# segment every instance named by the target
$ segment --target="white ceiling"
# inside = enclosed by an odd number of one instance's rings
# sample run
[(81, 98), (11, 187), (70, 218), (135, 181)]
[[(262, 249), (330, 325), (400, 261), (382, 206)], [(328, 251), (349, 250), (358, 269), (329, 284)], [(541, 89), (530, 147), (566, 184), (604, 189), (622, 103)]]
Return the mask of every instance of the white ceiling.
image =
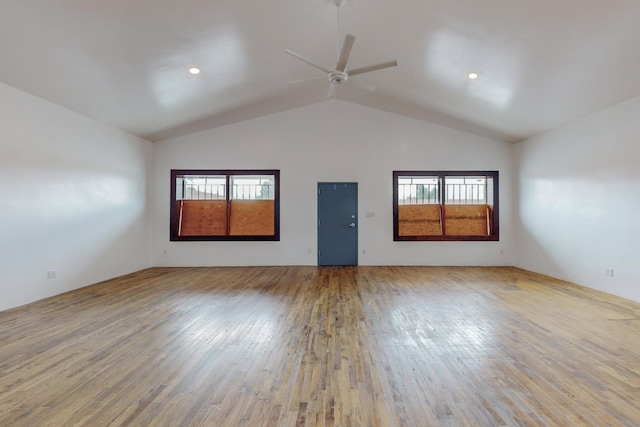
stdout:
[[(285, 53), (288, 48), (325, 67), (333, 68), (345, 33), (357, 37), (346, 70), (395, 59), (399, 66), (358, 76), (363, 81), (380, 89), (372, 94), (349, 81), (339, 87), (337, 98), (511, 142), (521, 140), (640, 94), (640, 0), (348, 0), (339, 10), (328, 0), (141, 0), (0, 0), (0, 79), (5, 83), (153, 141), (327, 100), (328, 79), (296, 83), (289, 81), (323, 76), (323, 72)], [(195, 64), (203, 69), (199, 76), (190, 75), (187, 70)], [(466, 78), (471, 70), (481, 74), (477, 81)]]

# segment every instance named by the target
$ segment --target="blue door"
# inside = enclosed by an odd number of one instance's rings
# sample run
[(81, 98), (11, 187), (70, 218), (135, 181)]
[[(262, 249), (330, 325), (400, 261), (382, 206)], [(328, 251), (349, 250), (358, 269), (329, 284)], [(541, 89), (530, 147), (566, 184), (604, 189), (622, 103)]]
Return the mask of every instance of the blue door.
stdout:
[(318, 183), (318, 266), (358, 265), (357, 201), (357, 183)]

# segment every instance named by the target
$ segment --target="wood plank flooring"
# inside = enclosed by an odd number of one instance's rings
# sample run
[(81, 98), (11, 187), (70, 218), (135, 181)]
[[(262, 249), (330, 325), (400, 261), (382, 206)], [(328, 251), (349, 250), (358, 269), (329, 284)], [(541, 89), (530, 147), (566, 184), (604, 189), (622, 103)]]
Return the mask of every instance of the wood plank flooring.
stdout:
[(513, 268), (431, 267), (252, 267), (248, 268), (154, 268), (0, 313), (0, 426), (547, 426), (640, 426), (640, 304)]

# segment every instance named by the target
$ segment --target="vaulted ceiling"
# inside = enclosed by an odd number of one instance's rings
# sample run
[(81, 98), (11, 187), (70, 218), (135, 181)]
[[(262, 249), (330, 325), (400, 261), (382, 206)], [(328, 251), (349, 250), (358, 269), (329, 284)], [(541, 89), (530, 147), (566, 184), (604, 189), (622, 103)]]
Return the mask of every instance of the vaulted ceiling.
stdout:
[[(324, 72), (284, 52), (287, 48), (328, 69), (335, 67), (345, 34), (356, 36), (346, 70), (396, 59), (399, 66), (359, 75), (338, 86), (335, 97), (344, 100), (510, 142), (521, 140), (640, 94), (640, 2), (636, 0), (571, 0), (549, 1), (465, 0), (347, 0), (340, 8), (334, 3), (342, 0), (120, 0), (98, 1), (74, 0), (3, 0), (0, 16), (0, 79), (7, 84), (132, 133), (154, 141), (327, 100), (328, 80), (291, 81), (327, 77)], [(201, 69), (200, 75), (191, 75), (187, 70), (194, 65)], [(468, 78), (470, 71), (480, 74), (474, 81)]]

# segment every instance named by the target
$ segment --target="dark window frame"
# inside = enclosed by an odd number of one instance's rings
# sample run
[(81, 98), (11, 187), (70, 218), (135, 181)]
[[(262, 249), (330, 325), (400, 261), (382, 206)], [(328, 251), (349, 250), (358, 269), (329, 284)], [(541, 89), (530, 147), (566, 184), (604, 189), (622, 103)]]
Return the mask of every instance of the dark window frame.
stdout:
[[(393, 171), (393, 241), (499, 241), (499, 171), (468, 171)], [(440, 178), (441, 191), (439, 205), (444, 208), (445, 204), (444, 185), (444, 177), (479, 176), (483, 176), (493, 178), (492, 210), (491, 235), (483, 236), (437, 235), (402, 236), (399, 234), (398, 187), (398, 178), (407, 176), (417, 177), (415, 176), (436, 177)]]
[[(280, 241), (280, 170), (272, 169), (171, 169), (170, 200), (170, 241)], [(178, 216), (175, 208), (177, 200), (176, 182), (179, 175), (225, 175), (228, 181), (230, 176), (247, 175), (274, 175), (274, 235), (226, 235), (178, 236)], [(227, 187), (226, 201), (230, 199), (229, 189)]]

